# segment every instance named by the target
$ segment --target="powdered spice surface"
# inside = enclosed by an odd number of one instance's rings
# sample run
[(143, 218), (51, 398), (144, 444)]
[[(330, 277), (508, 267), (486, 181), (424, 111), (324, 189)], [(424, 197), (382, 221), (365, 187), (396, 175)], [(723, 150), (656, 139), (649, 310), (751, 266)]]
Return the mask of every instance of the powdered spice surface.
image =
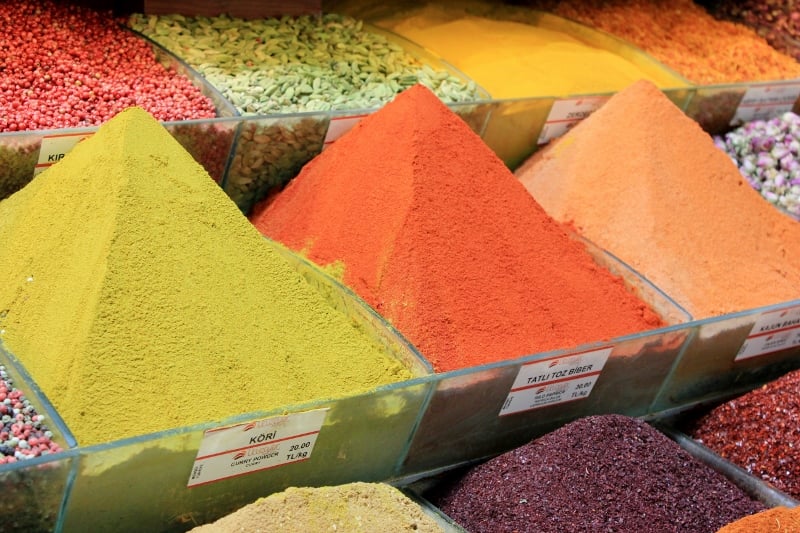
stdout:
[(283, 192), (256, 207), (250, 219), (262, 233), (304, 253), (319, 265), (344, 265), (344, 282), (393, 323), (441, 372), (604, 339), (662, 326), (661, 320), (644, 301), (627, 291), (622, 281), (597, 265), (581, 243), (570, 238), (564, 227), (550, 219), (508, 169), (466, 124), (423, 86), (415, 86), (367, 118), (310, 162)]
[(343, 485), (315, 488), (307, 487), (291, 487), (284, 491), (260, 499), (210, 524), (203, 525), (192, 529), (192, 533), (223, 533), (292, 531), (308, 533), (349, 532), (359, 533), (378, 532), (393, 532), (442, 533), (443, 529), (415, 502), (394, 487), (387, 484), (356, 482)]
[(800, 531), (800, 507), (789, 508), (781, 506), (770, 509), (751, 515), (744, 517), (725, 526), (719, 529), (717, 533), (795, 533)]
[(800, 296), (800, 224), (775, 208), (746, 182), (731, 160), (696, 123), (687, 117), (652, 83), (641, 80), (613, 96), (602, 107), (562, 137), (535, 154), (515, 172), (523, 184), (554, 219), (573, 225), (577, 232), (616, 255), (653, 282), (698, 319), (789, 301)]

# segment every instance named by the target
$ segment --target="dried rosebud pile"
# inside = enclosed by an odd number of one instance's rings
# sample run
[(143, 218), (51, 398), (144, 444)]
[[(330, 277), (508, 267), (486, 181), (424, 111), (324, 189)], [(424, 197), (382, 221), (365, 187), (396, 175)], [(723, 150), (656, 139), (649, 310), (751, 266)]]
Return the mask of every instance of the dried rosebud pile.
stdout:
[(123, 27), (110, 13), (51, 1), (7, 0), (0, 3), (0, 132), (6, 132), (95, 126), (109, 119), (123, 109), (136, 105), (144, 108), (159, 120), (166, 121), (211, 118), (216, 115), (213, 103), (185, 76), (167, 68), (157, 61), (151, 45)]
[(715, 144), (730, 156), (748, 182), (766, 199), (800, 221), (800, 117), (792, 112), (787, 112), (780, 116), (769, 120), (756, 120), (745, 124), (721, 136), (714, 136)]

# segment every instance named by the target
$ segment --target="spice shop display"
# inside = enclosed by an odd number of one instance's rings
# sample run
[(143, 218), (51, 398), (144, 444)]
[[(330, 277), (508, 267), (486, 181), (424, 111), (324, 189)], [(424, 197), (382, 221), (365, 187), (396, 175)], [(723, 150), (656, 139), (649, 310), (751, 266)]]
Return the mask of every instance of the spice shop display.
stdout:
[(289, 530), (316, 533), (335, 531), (367, 532), (372, 531), (413, 531), (423, 533), (445, 533), (444, 529), (414, 501), (398, 489), (388, 484), (358, 482), (337, 486), (313, 487), (291, 487), (284, 491), (258, 500), (212, 523), (191, 529), (192, 533), (231, 533), (245, 531)]
[(800, 385), (800, 370), (795, 370), (747, 393), (722, 403), (705, 414), (684, 423), (684, 432), (720, 456), (796, 499), (800, 499), (800, 454), (795, 446), (800, 429), (799, 419), (800, 407), (797, 398), (797, 392)]
[(663, 320), (643, 301), (627, 290), (622, 281), (597, 265), (582, 243), (571, 238), (565, 228), (551, 220), (480, 138), (426, 88), (416, 85), (370, 116), (310, 162), (284, 190), (256, 207), (251, 219), (260, 232), (304, 254), (317, 264), (339, 269), (345, 283), (388, 320), (419, 349), (438, 371), (448, 371), (659, 327)]
[(677, 444), (641, 420), (614, 414), (581, 418), (521, 446), (452, 476), (425, 496), (449, 517), (470, 532), (482, 532), (608, 530), (621, 532), (672, 531), (714, 532), (724, 525), (765, 508), (721, 474), (696, 459)]
[(716, 145), (729, 155), (747, 181), (768, 201), (794, 218), (800, 221), (800, 134), (800, 117), (792, 112), (787, 112), (778, 117), (767, 120), (753, 120), (721, 136), (715, 136), (714, 140)]
[[(105, 82), (80, 66), (82, 45), (123, 73), (123, 59), (143, 60), (146, 50), (163, 69), (211, 104), (211, 117), (163, 119), (120, 91), (103, 102), (125, 103), (98, 126), (54, 124), (46, 130), (0, 132), (0, 215), (0, 494), (0, 531), (180, 532), (242, 526), (241, 519), (265, 524), (266, 501), (286, 505), (345, 489), (351, 502), (371, 505), (346, 516), (362, 523), (394, 517), (392, 510), (372, 510), (378, 501), (412, 509), (387, 482), (482, 462), (549, 432), (562, 436), (584, 421), (635, 426), (634, 447), (652, 439), (660, 453), (638, 448), (623, 453), (643, 464), (639, 485), (605, 477), (608, 469), (577, 462), (580, 496), (607, 503), (601, 510), (628, 513), (644, 489), (607, 500), (603, 488), (680, 485), (685, 506), (655, 519), (698, 523), (709, 531), (758, 518), (764, 506), (735, 491), (712, 502), (705, 498), (728, 482), (705, 472), (682, 486), (688, 463), (660, 470), (673, 452), (636, 417), (733, 392), (800, 367), (797, 342), (754, 357), (752, 336), (771, 314), (792, 327), (800, 312), (800, 235), (796, 220), (794, 114), (732, 128), (728, 115), (754, 81), (699, 82), (625, 35), (601, 27), (612, 1), (594, 21), (567, 15), (571, 1), (547, 14), (528, 7), (449, 3), (464, 14), (449, 22), (436, 17), (448, 10), (427, 6), (425, 24), (475, 23), (477, 28), (504, 27), (496, 42), (535, 27), (617, 56), (647, 77), (607, 90), (607, 103), (512, 173), (537, 142), (531, 114), (544, 117), (556, 98), (526, 94), (493, 100), (452, 51), (429, 50), (402, 35), (421, 19), (383, 18), (407, 5), (369, 6), (379, 17), (336, 14), (254, 20), (167, 15), (126, 17), (13, 0), (50, 28), (40, 42), (34, 27), (8, 31), (61, 56), (63, 100), (58, 116), (67, 118), (67, 104)], [(205, 459), (199, 452), (209, 434), (324, 411), (313, 456), (187, 485)], [(592, 383), (561, 402), (520, 404), (514, 386), (527, 367), (567, 373), (574, 359), (576, 368), (593, 370)], [(29, 181), (44, 136), (92, 133), (60, 161)], [(747, 69), (759, 60), (764, 81), (800, 79), (789, 64), (754, 45), (746, 57), (731, 44), (727, 51)], [(94, 21), (115, 25), (129, 59), (108, 52), (107, 28), (71, 34)], [(526, 510), (564, 492), (493, 501), (494, 512), (507, 502)], [(498, 118), (521, 110), (527, 119), (500, 134), (509, 144), (496, 143)], [(562, 514), (562, 529), (595, 524), (572, 507)], [(658, 40), (680, 35), (678, 15), (661, 17), (668, 33), (649, 32)], [(170, 84), (143, 80), (163, 108)], [(696, 29), (708, 21), (688, 7), (682, 22)], [(34, 89), (15, 79), (5, 88), (32, 98)], [(474, 33), (456, 48), (491, 48)], [(563, 212), (552, 213), (552, 191), (564, 191)], [(532, 170), (546, 192), (541, 199), (528, 183)], [(398, 522), (424, 526), (415, 509)], [(494, 531), (502, 521), (493, 514), (485, 523)], [(464, 32), (443, 38), (446, 45), (465, 38)], [(563, 395), (542, 385), (542, 398)], [(626, 3), (648, 13), (647, 1)], [(769, 157), (744, 152), (769, 147)], [(587, 429), (575, 442), (594, 442)], [(75, 45), (50, 43), (66, 35)], [(521, 140), (526, 149), (502, 152)], [(720, 58), (708, 52), (697, 65)], [(727, 134), (710, 137), (714, 124)], [(280, 70), (296, 62), (300, 73)], [(64, 8), (66, 23), (53, 19)]]

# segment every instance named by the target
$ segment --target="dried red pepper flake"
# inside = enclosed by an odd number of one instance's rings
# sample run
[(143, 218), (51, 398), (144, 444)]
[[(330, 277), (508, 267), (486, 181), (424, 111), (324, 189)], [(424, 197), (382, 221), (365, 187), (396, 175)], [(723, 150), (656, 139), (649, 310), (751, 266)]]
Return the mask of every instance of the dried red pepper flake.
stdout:
[(800, 497), (800, 370), (797, 370), (718, 406), (688, 425), (687, 433), (719, 455), (773, 485), (778, 489), (796, 498)]

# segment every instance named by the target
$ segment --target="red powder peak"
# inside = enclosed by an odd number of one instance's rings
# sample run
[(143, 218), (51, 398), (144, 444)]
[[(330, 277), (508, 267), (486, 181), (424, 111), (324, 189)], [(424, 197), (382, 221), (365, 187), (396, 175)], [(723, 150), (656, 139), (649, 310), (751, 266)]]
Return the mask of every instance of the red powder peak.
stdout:
[(414, 86), (365, 119), (311, 161), (280, 195), (256, 209), (250, 219), (263, 234), (305, 253), (318, 264), (343, 263), (345, 283), (394, 324), (441, 371), (630, 333), (657, 325), (651, 313), (643, 320), (643, 303), (625, 291), (620, 281), (598, 268), (583, 247), (568, 236), (561, 225), (550, 219), (503, 163), (461, 119), (425, 87)]

